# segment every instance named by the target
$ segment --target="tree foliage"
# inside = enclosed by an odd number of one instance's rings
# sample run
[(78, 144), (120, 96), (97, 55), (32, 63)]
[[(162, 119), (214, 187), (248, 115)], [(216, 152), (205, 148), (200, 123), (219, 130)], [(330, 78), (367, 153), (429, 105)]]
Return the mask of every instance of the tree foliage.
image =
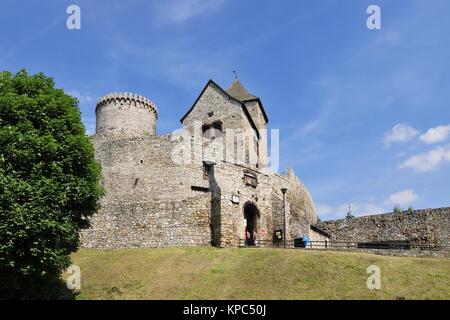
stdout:
[(100, 183), (100, 166), (94, 159), (94, 150), (82, 123), (77, 100), (67, 94), (61, 89), (55, 89), (53, 80), (42, 74), (29, 75), (23, 70), (14, 75), (8, 72), (0, 72), (0, 280), (0, 295), (26, 297), (25, 292), (31, 293), (34, 287), (50, 278), (58, 277), (63, 269), (67, 268), (70, 264), (69, 254), (79, 247), (79, 231), (89, 226), (89, 217), (99, 209), (99, 200), (104, 192)]

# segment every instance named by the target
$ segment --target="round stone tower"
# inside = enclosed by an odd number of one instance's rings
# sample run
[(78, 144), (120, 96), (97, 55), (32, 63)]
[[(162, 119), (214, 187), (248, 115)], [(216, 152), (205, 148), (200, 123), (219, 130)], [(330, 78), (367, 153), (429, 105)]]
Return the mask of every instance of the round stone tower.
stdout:
[(157, 110), (156, 105), (148, 99), (140, 95), (129, 93), (111, 93), (100, 98), (96, 106), (96, 134), (106, 135), (113, 134), (118, 134), (128, 136), (133, 136), (147, 134), (156, 135)]

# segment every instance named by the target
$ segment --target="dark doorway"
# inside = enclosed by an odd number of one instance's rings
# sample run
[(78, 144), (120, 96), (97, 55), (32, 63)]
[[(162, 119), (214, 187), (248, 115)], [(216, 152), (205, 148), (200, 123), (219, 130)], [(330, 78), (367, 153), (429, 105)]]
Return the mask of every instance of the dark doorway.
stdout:
[(244, 205), (244, 218), (246, 222), (245, 231), (245, 235), (246, 245), (257, 245), (257, 238), (258, 226), (259, 212), (257, 208), (253, 203), (249, 202)]

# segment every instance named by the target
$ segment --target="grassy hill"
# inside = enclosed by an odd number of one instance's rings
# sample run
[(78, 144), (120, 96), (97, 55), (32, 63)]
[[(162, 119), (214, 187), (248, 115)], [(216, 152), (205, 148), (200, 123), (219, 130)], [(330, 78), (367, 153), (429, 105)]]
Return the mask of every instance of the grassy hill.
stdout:
[[(82, 250), (73, 255), (73, 263), (81, 267), (81, 281), (82, 287), (78, 299), (404, 299), (450, 299), (450, 259), (442, 258), (411, 258), (382, 256), (362, 253), (309, 251), (272, 249), (237, 249), (195, 248), (166, 248), (162, 249)], [(377, 265), (381, 268), (382, 290), (368, 290), (366, 284), (368, 276), (366, 270), (369, 265)]]

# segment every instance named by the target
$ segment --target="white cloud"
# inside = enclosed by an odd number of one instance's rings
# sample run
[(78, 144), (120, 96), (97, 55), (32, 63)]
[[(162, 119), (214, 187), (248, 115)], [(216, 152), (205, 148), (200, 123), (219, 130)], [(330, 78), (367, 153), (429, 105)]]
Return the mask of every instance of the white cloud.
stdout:
[(155, 12), (156, 22), (161, 25), (168, 24), (178, 24), (183, 23), (195, 17), (215, 13), (224, 4), (225, 0), (166, 0), (164, 1), (158, 1), (155, 6)]
[(90, 114), (89, 110), (95, 110), (96, 101), (99, 98), (95, 95), (84, 91), (80, 91), (75, 89), (64, 90), (66, 93), (78, 99), (79, 101), (79, 107), (81, 111), (82, 115), (82, 121), (85, 127), (87, 135), (91, 135), (95, 133), (96, 125), (96, 121), (95, 116), (93, 117), (87, 116)]
[(284, 139), (283, 138), (283, 143), (289, 144), (298, 140), (299, 139), (303, 138), (308, 134), (312, 132), (318, 128), (322, 123), (322, 117), (321, 117), (308, 121), (304, 126), (297, 127), (299, 126), (296, 123), (294, 129), (290, 130), (291, 134)]
[(403, 206), (408, 206), (412, 205), (412, 203), (416, 201), (418, 196), (417, 195), (412, 189), (407, 189), (390, 195), (386, 203), (389, 203), (394, 205)]
[(418, 172), (426, 172), (434, 170), (438, 168), (442, 164), (446, 162), (450, 162), (450, 145), (437, 147), (428, 152), (415, 155), (409, 158), (402, 163), (399, 167), (402, 168), (410, 168)]
[[(378, 204), (372, 199), (367, 202), (350, 202), (350, 208), (354, 216), (366, 216), (391, 212), (392, 206), (397, 205), (404, 207), (412, 205), (417, 200), (418, 196), (413, 189), (408, 189), (392, 194), (382, 203)], [(345, 218), (349, 209), (349, 204), (347, 203), (336, 206), (333, 206), (322, 203), (318, 203), (316, 206), (318, 215), (323, 220), (332, 220)]]
[(333, 207), (329, 206), (330, 205), (322, 204), (318, 203), (316, 206), (317, 212), (320, 217), (324, 217), (332, 215), (336, 212), (333, 211), (335, 211)]
[(396, 142), (406, 142), (411, 140), (418, 136), (420, 132), (408, 125), (400, 123), (400, 124), (395, 125), (389, 132), (385, 133), (384, 140), (385, 144), (387, 147), (391, 145), (391, 143)]
[(32, 32), (28, 33), (26, 37), (20, 37), (16, 43), (9, 44), (9, 52), (7, 52), (5, 56), (6, 60), (13, 59), (16, 53), (21, 51), (25, 51), (27, 47), (38, 41), (40, 39), (45, 36), (56, 28), (60, 28), (62, 22), (66, 19), (64, 15), (60, 15), (47, 26), (43, 27), (40, 26), (35, 29), (36, 32)]
[(86, 132), (88, 135), (92, 135), (95, 133), (96, 127), (96, 119), (92, 117), (82, 117), (82, 120), (86, 130)]
[(371, 203), (367, 203), (369, 204), (366, 204), (357, 212), (356, 213), (357, 216), (363, 216), (368, 215), (381, 214), (386, 212), (386, 208), (385, 208), (382, 206), (375, 204)]
[(213, 75), (219, 73), (219, 67), (206, 61), (200, 65), (196, 62), (185, 60), (179, 60), (175, 58), (173, 62), (167, 63), (165, 72), (170, 79), (177, 83), (189, 88), (197, 88), (205, 85), (205, 79), (213, 78)]
[[(378, 214), (386, 212), (385, 208), (374, 203), (361, 203), (355, 202), (357, 203), (351, 203), (351, 210), (353, 215), (358, 216), (362, 216)], [(348, 210), (348, 204), (344, 204), (339, 207), (340, 211), (344, 212), (344, 216), (347, 214)]]
[(86, 92), (82, 92), (77, 90), (69, 89), (70, 90), (66, 90), (66, 93), (78, 99), (80, 103), (80, 105), (89, 104), (95, 104), (96, 98), (96, 96), (92, 94)]
[(301, 129), (302, 133), (305, 134), (310, 132), (320, 126), (321, 122), (321, 119), (314, 119), (309, 122), (302, 128)]
[[(184, 36), (182, 41), (169, 42), (171, 44), (152, 47), (147, 47), (138, 43), (129, 42), (126, 38), (118, 44), (113, 46), (115, 50), (108, 53), (112, 63), (118, 66), (127, 61), (131, 60), (137, 63), (129, 66), (134, 72), (148, 79), (157, 79), (158, 81), (162, 78), (178, 86), (183, 87), (191, 92), (198, 90), (198, 88), (204, 86), (207, 79), (213, 78), (218, 74), (231, 73), (232, 67), (228, 62), (228, 58), (224, 56), (222, 51), (197, 52), (192, 46), (192, 42), (196, 42), (197, 37), (193, 34), (187, 38)], [(114, 43), (114, 38), (107, 38), (110, 43)], [(216, 61), (221, 61), (220, 65)], [(152, 70), (151, 74), (147, 70)], [(116, 70), (113, 74), (116, 76)], [(201, 59), (202, 63), (198, 63)]]
[[(345, 218), (349, 209), (349, 205), (348, 203), (337, 206), (331, 206), (326, 204), (318, 203), (316, 207), (318, 215), (322, 220), (326, 220), (341, 219)], [(378, 214), (385, 213), (387, 209), (382, 206), (370, 202), (366, 203), (352, 202), (354, 203), (350, 203), (351, 211), (354, 216), (361, 216)]]
[(419, 138), (422, 141), (428, 144), (430, 144), (444, 141), (450, 134), (450, 125), (445, 125), (443, 126), (439, 126), (434, 128), (430, 128), (426, 133), (421, 135)]

